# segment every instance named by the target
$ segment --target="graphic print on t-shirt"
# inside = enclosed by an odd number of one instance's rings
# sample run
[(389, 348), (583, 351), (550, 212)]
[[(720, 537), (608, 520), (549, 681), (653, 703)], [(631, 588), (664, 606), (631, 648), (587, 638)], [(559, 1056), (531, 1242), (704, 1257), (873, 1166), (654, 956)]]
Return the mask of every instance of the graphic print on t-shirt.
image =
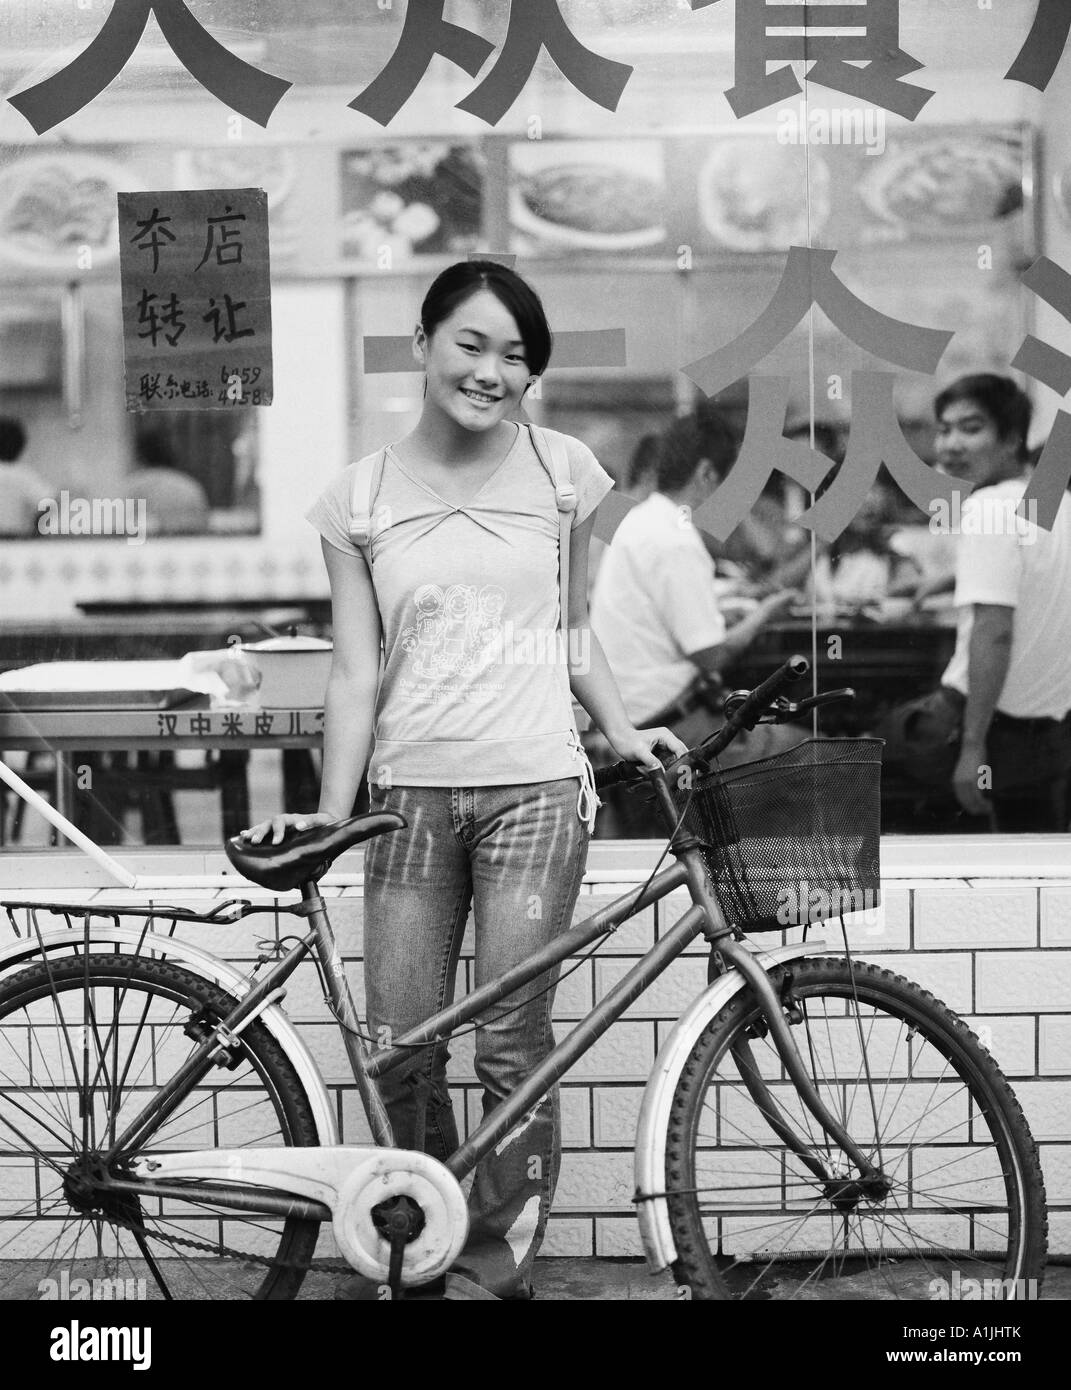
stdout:
[[(507, 601), (507, 592), (499, 585), (476, 586), (456, 583), (444, 589), (437, 584), (425, 583), (413, 593), (414, 621), (401, 632), (401, 649), (408, 654), (411, 673), (426, 682), (468, 675), (500, 656), (502, 621), (501, 616)], [(493, 692), (489, 686), (465, 691), (462, 698), (486, 699)], [(427, 700), (462, 694), (458, 687), (423, 695)]]

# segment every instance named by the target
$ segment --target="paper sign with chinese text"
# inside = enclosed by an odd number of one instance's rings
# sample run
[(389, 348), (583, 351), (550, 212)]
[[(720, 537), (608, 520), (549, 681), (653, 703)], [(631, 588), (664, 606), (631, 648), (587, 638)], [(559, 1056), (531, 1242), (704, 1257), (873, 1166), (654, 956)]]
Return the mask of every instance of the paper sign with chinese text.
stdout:
[(118, 199), (127, 410), (132, 411), (191, 409), (231, 409), (272, 404), (271, 306), (267, 198), (263, 189), (244, 189), (119, 192)]

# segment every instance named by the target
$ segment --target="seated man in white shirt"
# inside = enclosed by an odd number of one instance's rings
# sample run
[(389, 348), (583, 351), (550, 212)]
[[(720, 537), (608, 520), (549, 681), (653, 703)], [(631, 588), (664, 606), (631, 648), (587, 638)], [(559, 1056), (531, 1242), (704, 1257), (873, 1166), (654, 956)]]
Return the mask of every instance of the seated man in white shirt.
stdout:
[[(647, 722), (656, 715), (691, 747), (722, 724), (706, 690), (720, 686), (720, 672), (746, 649), (766, 621), (787, 608), (795, 595), (782, 591), (763, 600), (742, 620), (729, 629), (722, 615), (714, 565), (690, 516), (713, 492), (736, 457), (737, 439), (715, 407), (703, 405), (693, 414), (675, 423), (665, 435), (657, 460), (657, 490), (627, 514), (615, 534), (598, 570), (590, 616), (631, 718)], [(726, 764), (749, 761), (793, 745), (806, 736), (797, 730), (761, 725), (752, 734), (739, 737), (721, 760)], [(606, 795), (619, 815), (618, 832), (634, 838), (663, 833), (635, 794)]]
[(947, 474), (972, 482), (975, 490), (963, 505), (956, 544), (955, 602), (959, 620), (955, 653), (941, 680), (946, 695), (962, 710), (962, 737), (952, 785), (957, 801), (969, 816), (991, 816), (996, 831), (1067, 831), (1071, 766), (1071, 504), (1065, 494), (1050, 532), (1016, 515), (1028, 479), (1027, 438), (1031, 416), (1030, 401), (1012, 379), (987, 373), (960, 378), (940, 393), (935, 402), (938, 460)]
[(26, 432), (21, 422), (13, 417), (0, 417), (0, 536), (30, 538), (38, 533), (38, 524), (47, 501), (54, 496), (54, 490), (33, 470), (19, 460), (26, 444)]

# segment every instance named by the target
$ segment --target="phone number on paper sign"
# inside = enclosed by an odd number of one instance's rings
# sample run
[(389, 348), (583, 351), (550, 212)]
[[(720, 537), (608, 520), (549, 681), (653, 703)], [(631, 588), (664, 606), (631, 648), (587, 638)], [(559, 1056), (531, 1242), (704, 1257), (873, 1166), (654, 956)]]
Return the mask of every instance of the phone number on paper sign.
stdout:
[(220, 370), (221, 387), (217, 398), (220, 404), (227, 405), (251, 404), (256, 405), (270, 403), (270, 394), (257, 385), (263, 370), (258, 366), (237, 367), (224, 365)]

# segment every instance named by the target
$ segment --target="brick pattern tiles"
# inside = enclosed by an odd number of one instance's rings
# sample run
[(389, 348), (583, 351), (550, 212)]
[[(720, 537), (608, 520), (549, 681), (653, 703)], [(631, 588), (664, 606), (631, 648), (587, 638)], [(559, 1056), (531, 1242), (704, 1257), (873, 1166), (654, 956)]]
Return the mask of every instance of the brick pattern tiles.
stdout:
[[(1013, 1081), (1041, 1148), (1052, 1211), (1053, 1250), (1071, 1251), (1071, 887), (1042, 884), (1008, 887), (944, 882), (891, 883), (879, 908), (849, 920), (849, 938), (854, 952), (918, 981), (966, 1017)], [(642, 1254), (632, 1202), (632, 1146), (642, 1093), (656, 1054), (673, 1021), (705, 982), (705, 952), (701, 943), (680, 958), (575, 1067), (562, 1087), (564, 1161), (545, 1254), (564, 1256), (633, 1256)], [(622, 926), (591, 961), (582, 961), (558, 988), (555, 1029), (562, 1037), (688, 907), (687, 897), (677, 894)], [(368, 1140), (367, 1128), (336, 1027), (327, 1020), (314, 968), (303, 965), (290, 983), (287, 1005), (336, 1095), (342, 1138), (350, 1144)], [(282, 913), (227, 927), (182, 926), (180, 934), (234, 962), (250, 963), (264, 938), (293, 931), (293, 919)], [(329, 909), (358, 1003), (364, 1003), (361, 976), (363, 904), (358, 888), (326, 890)], [(480, 1088), (473, 1074), (471, 1035), (458, 1038), (452, 1050), (451, 1069), (459, 1127), (468, 1134), (480, 1120)], [(586, 885), (577, 908), (577, 921), (592, 914), (631, 885)], [(471, 979), (472, 933), (463, 944), (461, 980)], [(99, 892), (100, 901), (131, 895)], [(766, 934), (762, 944), (778, 945), (776, 934)]]

